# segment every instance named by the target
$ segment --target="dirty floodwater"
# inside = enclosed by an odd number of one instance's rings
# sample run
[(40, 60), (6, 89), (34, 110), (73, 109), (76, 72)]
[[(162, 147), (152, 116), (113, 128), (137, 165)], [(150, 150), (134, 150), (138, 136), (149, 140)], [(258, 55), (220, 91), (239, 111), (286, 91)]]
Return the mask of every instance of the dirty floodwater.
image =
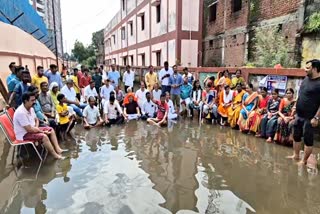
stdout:
[(291, 148), (266, 143), (260, 139), (239, 133), (239, 131), (205, 124), (200, 127), (197, 122), (185, 120), (172, 125), (168, 128), (159, 128), (150, 126), (141, 121), (133, 121), (125, 125), (86, 131), (78, 126), (76, 130), (76, 141), (62, 144), (71, 151), (66, 154), (69, 158), (61, 161), (55, 161), (49, 156), (37, 175), (38, 160), (26, 161), (24, 166), (19, 168), (10, 166), (11, 158), (9, 148), (6, 144), (2, 147), (0, 163), (0, 213), (112, 213), (130, 214), (175, 213), (223, 213), (227, 214), (264, 213), (291, 214), (320, 213), (320, 176), (309, 172), (304, 168), (300, 168), (293, 161), (283, 158), (292, 152)]

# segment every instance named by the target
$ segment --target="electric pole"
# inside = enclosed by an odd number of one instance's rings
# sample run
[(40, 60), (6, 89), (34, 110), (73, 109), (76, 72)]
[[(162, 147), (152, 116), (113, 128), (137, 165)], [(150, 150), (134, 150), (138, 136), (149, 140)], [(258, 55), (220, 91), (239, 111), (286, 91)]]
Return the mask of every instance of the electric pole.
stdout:
[(56, 62), (56, 63), (59, 69), (58, 49), (57, 40), (56, 20), (55, 11), (55, 0), (52, 0), (52, 6), (53, 20), (54, 34), (55, 46)]

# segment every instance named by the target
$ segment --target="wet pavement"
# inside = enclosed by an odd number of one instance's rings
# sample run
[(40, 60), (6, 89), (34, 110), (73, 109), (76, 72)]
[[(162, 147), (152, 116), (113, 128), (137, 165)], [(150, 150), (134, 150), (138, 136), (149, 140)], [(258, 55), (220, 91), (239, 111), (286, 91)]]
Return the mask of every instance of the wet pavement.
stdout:
[(55, 161), (49, 156), (37, 174), (39, 161), (35, 158), (30, 161), (24, 161), (24, 166), (16, 167), (10, 166), (12, 150), (7, 144), (0, 144), (0, 213), (111, 213), (136, 214), (171, 213), (209, 213), (242, 214), (246, 213), (315, 214), (320, 213), (320, 176), (299, 167), (295, 162), (284, 158), (292, 153), (291, 148), (266, 143), (260, 139), (239, 133), (239, 131), (205, 124), (200, 127), (196, 121), (181, 121), (176, 124), (170, 124), (169, 128), (159, 128), (148, 125), (141, 121), (133, 121), (125, 125), (86, 131), (79, 127), (76, 131), (76, 140), (62, 145), (71, 151), (65, 155), (70, 158), (60, 161)]

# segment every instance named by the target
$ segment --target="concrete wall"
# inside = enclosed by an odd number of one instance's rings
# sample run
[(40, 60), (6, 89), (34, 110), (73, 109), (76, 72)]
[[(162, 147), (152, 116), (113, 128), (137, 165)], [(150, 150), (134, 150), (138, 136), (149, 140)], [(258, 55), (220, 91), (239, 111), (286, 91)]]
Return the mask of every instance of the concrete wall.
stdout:
[(304, 66), (307, 61), (311, 59), (320, 59), (320, 36), (314, 35), (308, 35), (310, 36), (306, 36), (303, 38), (302, 47), (302, 64), (300, 65)]
[(185, 66), (183, 67), (189, 66), (196, 67), (198, 63), (198, 40), (182, 40), (181, 43), (181, 66)]
[(182, 30), (185, 31), (199, 31), (199, 26), (200, 12), (199, 10), (200, 4), (199, 0), (182, 0)]
[(160, 6), (161, 8), (161, 20), (158, 24), (156, 21), (156, 7), (154, 6), (151, 7), (151, 34), (152, 38), (155, 37), (162, 35), (168, 32), (167, 30), (168, 24), (168, 5), (166, 0), (162, 1)]
[[(297, 44), (296, 41), (296, 35), (301, 27), (301, 16), (303, 20), (303, 10), (301, 13), (301, 7), (302, 5), (300, 0), (281, 0), (275, 1), (271, 0), (251, 1), (242, 1), (242, 6), (241, 11), (233, 12), (233, 8), (232, 1), (227, 0), (223, 0), (216, 3), (217, 7), (216, 20), (209, 22), (209, 16), (207, 16), (204, 24), (206, 29), (203, 41), (203, 58), (204, 66), (220, 65), (224, 66), (243, 66), (248, 60), (248, 56), (254, 56), (253, 49), (250, 49), (249, 45), (252, 38), (248, 36), (249, 31), (259, 28), (271, 26), (278, 26), (283, 35), (289, 42), (293, 51)], [(204, 8), (208, 15), (210, 12), (209, 8)], [(296, 57), (292, 52), (292, 57)], [(248, 11), (250, 7), (252, 11)], [(249, 6), (249, 2), (252, 4)]]
[(6, 78), (10, 73), (8, 66), (10, 62), (16, 62), (17, 65), (28, 65), (29, 70), (34, 73), (36, 69), (36, 66), (41, 65), (45, 66), (46, 69), (50, 63), (55, 63), (55, 55), (42, 43), (37, 40), (32, 36), (16, 27), (0, 22), (0, 33), (1, 37), (0, 42), (0, 76), (4, 84)]
[(169, 0), (168, 11), (169, 15), (168, 13), (168, 32), (171, 32), (176, 30), (176, 21), (177, 7), (176, 9), (177, 4), (177, 0)]
[(176, 47), (175, 49), (176, 45), (176, 40), (172, 40), (168, 41), (168, 59), (169, 65), (173, 65), (176, 64)]
[(150, 24), (149, 17), (150, 10), (149, 9), (149, 5), (147, 5), (139, 11), (138, 14), (144, 13), (145, 19), (145, 27), (143, 31), (141, 29), (141, 17), (138, 17), (138, 22), (137, 20), (138, 26), (137, 24), (138, 38), (138, 43), (142, 42), (143, 41), (148, 40), (150, 37), (150, 27), (149, 22)]
[(160, 43), (152, 45), (151, 50), (152, 50), (151, 59), (151, 63), (152, 65), (156, 65), (157, 62), (156, 57), (156, 51), (161, 51), (161, 63), (159, 64), (163, 65), (163, 64), (167, 59), (167, 42), (162, 42), (164, 43)]

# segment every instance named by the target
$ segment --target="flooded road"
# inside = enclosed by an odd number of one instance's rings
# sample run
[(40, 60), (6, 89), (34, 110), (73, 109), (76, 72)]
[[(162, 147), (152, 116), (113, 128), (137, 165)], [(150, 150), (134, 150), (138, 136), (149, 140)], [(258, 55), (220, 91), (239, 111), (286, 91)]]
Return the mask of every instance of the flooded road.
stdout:
[(6, 144), (0, 145), (0, 213), (88, 213), (92, 214), (101, 213), (141, 214), (166, 213), (208, 213), (243, 214), (247, 213), (314, 214), (320, 213), (320, 176), (310, 173), (304, 168), (299, 168), (293, 161), (283, 158), (292, 153), (291, 148), (266, 143), (252, 136), (242, 134), (238, 131), (211, 125), (199, 125), (194, 121), (181, 121), (166, 128), (161, 129), (148, 125), (141, 121), (133, 121), (123, 126), (86, 131), (81, 128), (76, 129), (77, 141), (64, 143), (63, 147), (71, 150), (65, 155), (70, 158), (60, 161), (55, 161), (49, 156), (37, 174), (39, 161), (35, 160), (24, 162), (25, 166), (18, 168), (10, 165), (12, 149)]

